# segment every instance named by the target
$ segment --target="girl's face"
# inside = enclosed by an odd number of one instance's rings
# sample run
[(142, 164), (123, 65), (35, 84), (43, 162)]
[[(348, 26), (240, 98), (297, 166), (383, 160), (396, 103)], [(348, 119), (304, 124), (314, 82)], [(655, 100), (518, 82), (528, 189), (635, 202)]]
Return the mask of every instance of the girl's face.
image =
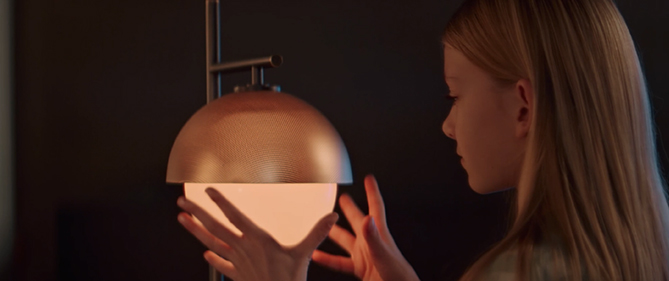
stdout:
[(523, 79), (514, 84), (503, 86), (482, 69), (473, 64), (460, 52), (447, 45), (444, 49), (444, 65), (445, 79), (450, 91), (449, 96), (453, 98), (454, 102), (449, 114), (443, 124), (443, 132), (457, 142), (457, 154), (462, 157), (462, 166), (467, 172), (470, 187), (478, 193), (484, 194), (515, 187), (518, 183), (525, 146), (525, 141), (530, 120), (532, 91), (529, 82)]

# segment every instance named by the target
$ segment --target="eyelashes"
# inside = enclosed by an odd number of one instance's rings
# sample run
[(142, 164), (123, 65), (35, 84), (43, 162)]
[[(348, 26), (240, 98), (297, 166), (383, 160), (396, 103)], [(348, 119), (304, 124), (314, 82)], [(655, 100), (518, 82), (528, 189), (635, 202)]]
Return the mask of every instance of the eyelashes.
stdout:
[(450, 95), (450, 92), (444, 95), (444, 96), (446, 100), (446, 105), (448, 111), (452, 110), (455, 106), (458, 99), (458, 98), (459, 97)]
[(451, 96), (449, 92), (448, 94), (445, 94), (444, 97), (452, 104), (454, 104), (457, 100), (458, 98), (454, 96)]

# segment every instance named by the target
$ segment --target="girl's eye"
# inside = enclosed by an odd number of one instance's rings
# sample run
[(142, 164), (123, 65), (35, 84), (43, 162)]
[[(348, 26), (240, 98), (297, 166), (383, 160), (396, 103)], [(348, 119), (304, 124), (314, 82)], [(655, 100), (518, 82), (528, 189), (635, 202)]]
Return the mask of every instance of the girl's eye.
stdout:
[(446, 94), (445, 97), (450, 101), (451, 101), (452, 104), (455, 104), (456, 100), (457, 102), (458, 97), (452, 96), (450, 94)]

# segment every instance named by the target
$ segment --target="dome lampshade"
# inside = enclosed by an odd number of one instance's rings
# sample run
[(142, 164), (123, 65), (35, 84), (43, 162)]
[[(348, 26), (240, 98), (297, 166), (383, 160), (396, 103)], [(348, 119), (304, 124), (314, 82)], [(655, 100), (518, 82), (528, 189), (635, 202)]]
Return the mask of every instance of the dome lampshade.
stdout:
[(317, 110), (305, 102), (293, 96), (283, 93), (271, 91), (258, 91), (226, 94), (203, 107), (190, 118), (178, 135), (170, 153), (167, 172), (167, 183), (335, 183), (348, 184), (352, 183), (352, 177), (349, 158), (345, 147), (339, 135), (327, 119)]
[(176, 138), (169, 157), (167, 172), (167, 183), (183, 183), (186, 197), (201, 206), (227, 227), (238, 232), (206, 194), (204, 190), (209, 187), (214, 187), (258, 225), (272, 235), (283, 245), (298, 244), (319, 219), (334, 209), (337, 184), (352, 184), (351, 167), (347, 151), (339, 135), (327, 119), (317, 110), (305, 102), (288, 94), (271, 91), (252, 91), (227, 94), (207, 104), (193, 115), (184, 126)]

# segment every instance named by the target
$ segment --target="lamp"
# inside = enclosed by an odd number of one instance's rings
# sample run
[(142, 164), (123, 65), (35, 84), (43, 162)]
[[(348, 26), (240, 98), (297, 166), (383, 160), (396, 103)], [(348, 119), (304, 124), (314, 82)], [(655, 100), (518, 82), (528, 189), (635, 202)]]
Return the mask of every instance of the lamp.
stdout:
[[(209, 187), (215, 188), (241, 211), (283, 245), (295, 245), (303, 239), (319, 219), (333, 210), (336, 197), (337, 184), (351, 184), (352, 178), (349, 157), (341, 138), (331, 124), (318, 110), (296, 97), (280, 92), (280, 87), (264, 84), (264, 68), (278, 67), (283, 61), (280, 55), (229, 63), (220, 63), (220, 4), (214, 0), (206, 0), (207, 80), (207, 104), (195, 113), (182, 128), (175, 141), (169, 157), (166, 182), (184, 184), (185, 197), (199, 205), (232, 231), (239, 232), (203, 190)], [(221, 73), (251, 70), (251, 84), (235, 87), (235, 92), (220, 97)], [(210, 280), (219, 280), (216, 276)]]

